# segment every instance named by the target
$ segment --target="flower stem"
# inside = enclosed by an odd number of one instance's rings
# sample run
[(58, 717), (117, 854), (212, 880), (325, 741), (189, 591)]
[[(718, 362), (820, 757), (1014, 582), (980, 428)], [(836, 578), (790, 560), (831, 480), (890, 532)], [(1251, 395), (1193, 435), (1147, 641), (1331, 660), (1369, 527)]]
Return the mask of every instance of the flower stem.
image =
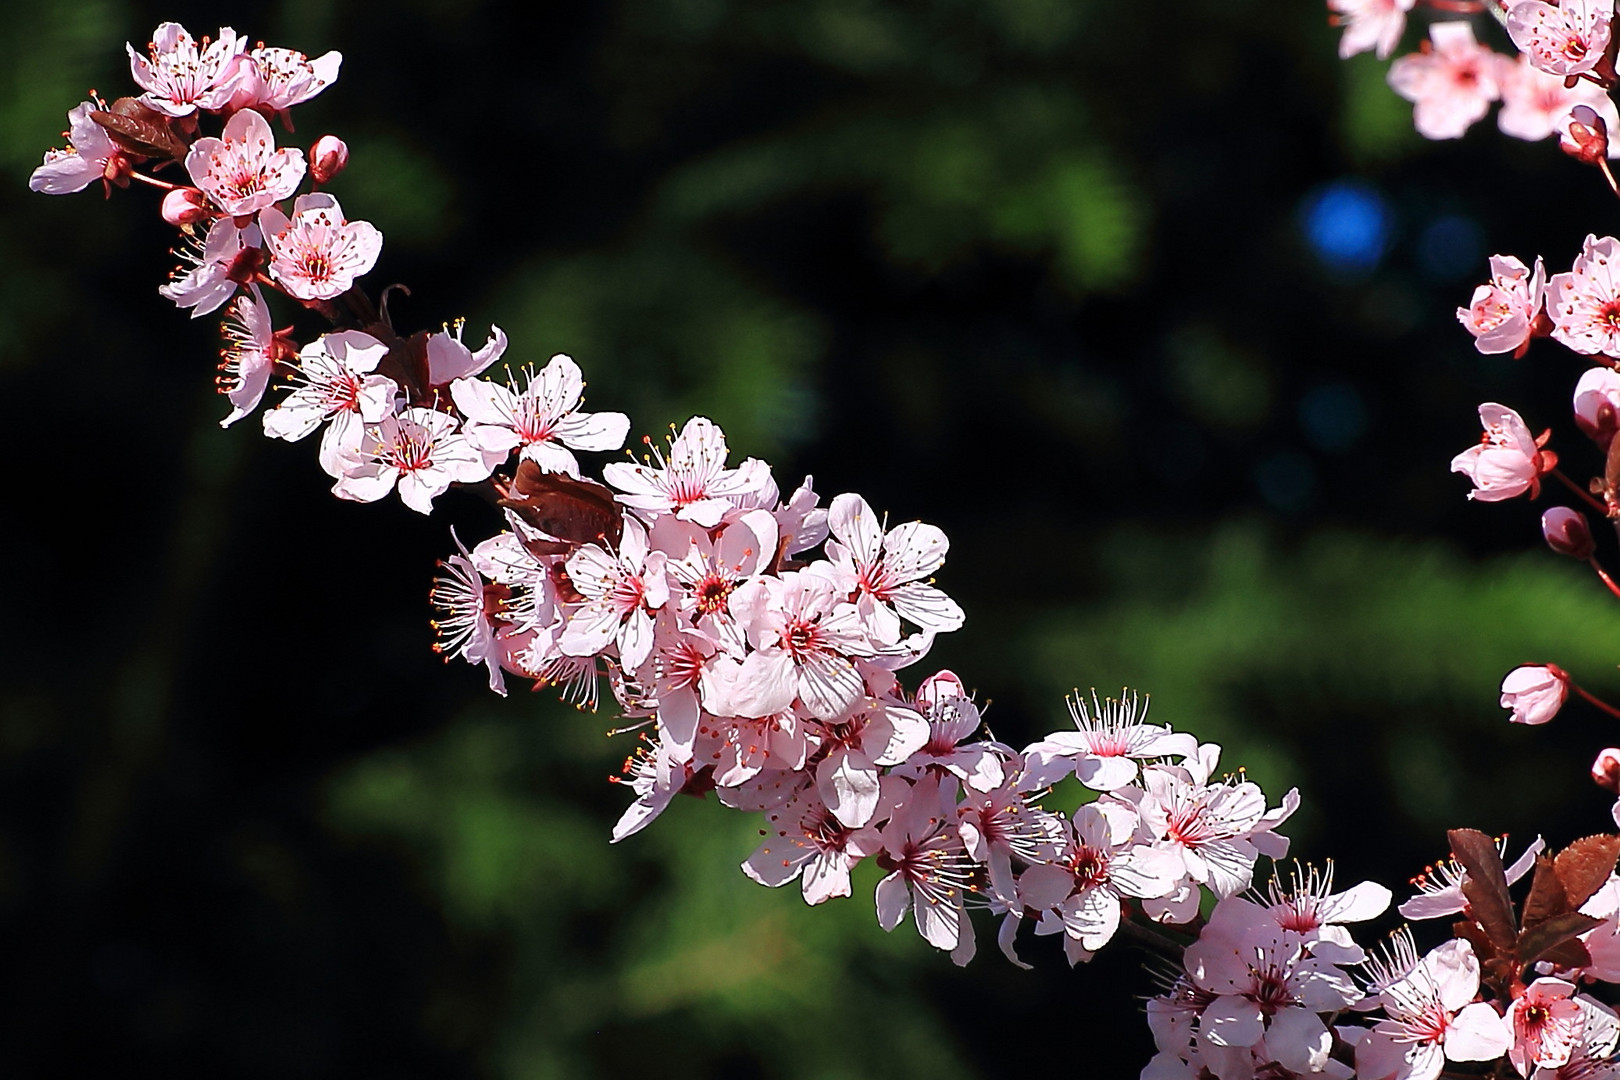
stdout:
[(181, 186), (139, 173), (131, 171), (128, 176), (132, 179), (166, 191), (173, 190)]
[(1568, 477), (1560, 469), (1554, 468), (1546, 473), (1561, 482), (1596, 511), (1606, 517), (1608, 516), (1608, 508)]
[(1613, 717), (1620, 719), (1620, 709), (1606, 703), (1570, 680), (1569, 685), (1577, 694), (1589, 703)]
[(1130, 943), (1173, 960), (1178, 966), (1182, 963), (1185, 946), (1158, 930), (1129, 919), (1123, 919), (1119, 925), (1119, 935)]
[(1620, 586), (1615, 581), (1601, 566), (1593, 556), (1587, 562), (1613, 595), (1620, 598)]

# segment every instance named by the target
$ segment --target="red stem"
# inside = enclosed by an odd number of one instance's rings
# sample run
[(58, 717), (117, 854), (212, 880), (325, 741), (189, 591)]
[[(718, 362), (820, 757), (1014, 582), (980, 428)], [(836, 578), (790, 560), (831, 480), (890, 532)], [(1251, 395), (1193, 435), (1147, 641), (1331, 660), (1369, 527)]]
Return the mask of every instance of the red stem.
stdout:
[(1593, 509), (1606, 517), (1608, 516), (1608, 508), (1592, 496), (1589, 492), (1578, 485), (1558, 469), (1554, 467), (1546, 473), (1565, 485)]
[(1460, 14), (1476, 14), (1485, 12), (1486, 6), (1481, 0), (1425, 0), (1425, 5), (1436, 10)]
[(1620, 719), (1620, 710), (1599, 699), (1581, 687), (1570, 680), (1569, 685), (1578, 695), (1591, 704), (1615, 718)]
[(181, 186), (141, 174), (137, 172), (131, 171), (128, 176), (134, 180), (153, 186), (166, 191), (175, 189)]
[(1620, 586), (1615, 581), (1598, 563), (1594, 556), (1593, 557), (1588, 560), (1590, 566), (1608, 588), (1611, 593), (1620, 599)]

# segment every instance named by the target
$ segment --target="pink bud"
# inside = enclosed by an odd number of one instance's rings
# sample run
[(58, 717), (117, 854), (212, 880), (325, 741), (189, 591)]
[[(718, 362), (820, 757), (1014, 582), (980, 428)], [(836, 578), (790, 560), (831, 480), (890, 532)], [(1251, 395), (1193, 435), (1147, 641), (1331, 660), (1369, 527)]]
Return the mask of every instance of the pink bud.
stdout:
[(1567, 697), (1569, 686), (1569, 675), (1555, 665), (1524, 665), (1515, 669), (1506, 676), (1502, 683), (1500, 705), (1512, 711), (1511, 722), (1533, 725), (1545, 724), (1555, 716)]
[(179, 227), (208, 220), (214, 216), (206, 197), (200, 190), (190, 187), (177, 187), (165, 193), (161, 206), (161, 213), (164, 220), (170, 224)]
[(1592, 766), (1591, 772), (1593, 780), (1602, 788), (1612, 793), (1620, 794), (1620, 748), (1610, 748), (1600, 751)]
[(1584, 561), (1591, 558), (1596, 547), (1584, 515), (1568, 507), (1552, 507), (1542, 515), (1542, 526), (1545, 540), (1554, 552)]
[(333, 135), (324, 135), (314, 143), (309, 153), (310, 175), (316, 184), (326, 184), (342, 172), (348, 163), (349, 151), (344, 141)]
[(1565, 137), (1561, 139), (1561, 147), (1565, 153), (1586, 164), (1595, 165), (1607, 158), (1608, 148), (1606, 122), (1594, 109), (1585, 105), (1577, 105), (1571, 111), (1571, 118), (1566, 129)]

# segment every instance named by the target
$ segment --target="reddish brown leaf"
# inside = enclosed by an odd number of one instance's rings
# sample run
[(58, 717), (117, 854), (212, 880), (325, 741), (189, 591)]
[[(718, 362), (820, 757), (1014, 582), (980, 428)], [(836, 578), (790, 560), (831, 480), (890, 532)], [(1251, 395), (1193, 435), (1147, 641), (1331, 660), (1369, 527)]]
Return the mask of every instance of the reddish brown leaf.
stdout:
[(508, 497), (498, 500), (499, 505), (510, 508), (532, 527), (571, 546), (602, 541), (612, 548), (618, 544), (622, 532), (623, 516), (609, 488), (592, 481), (573, 478), (563, 474), (545, 472), (532, 462), (521, 461)]
[(120, 98), (114, 102), (108, 111), (92, 111), (89, 115), (92, 120), (107, 131), (112, 141), (127, 153), (150, 158), (183, 159), (189, 147), (173, 130), (166, 116), (144, 105), (134, 98)]
[(1550, 950), (1601, 924), (1603, 920), (1573, 912), (1555, 916), (1524, 932), (1517, 942), (1517, 960), (1522, 965), (1532, 963), (1541, 958)]
[(1470, 829), (1453, 829), (1447, 833), (1454, 856), (1468, 874), (1461, 889), (1469, 905), (1470, 913), (1489, 939), (1504, 953), (1512, 953), (1518, 938), (1518, 930), (1504, 869), (1496, 844), (1481, 831)]
[(1544, 854), (1537, 858), (1531, 889), (1525, 901), (1522, 916), (1523, 926), (1527, 929), (1540, 924), (1555, 916), (1571, 912), (1575, 907), (1567, 896), (1559, 874), (1555, 870), (1554, 858)]
[(1495, 956), (1497, 950), (1477, 924), (1471, 921), (1458, 921), (1453, 924), (1453, 936), (1466, 940), (1471, 944), (1475, 953), (1483, 962)]
[(1604, 834), (1579, 839), (1555, 856), (1555, 869), (1572, 910), (1580, 907), (1608, 880), (1620, 858), (1620, 835)]
[(1592, 963), (1589, 952), (1581, 941), (1572, 938), (1543, 951), (1540, 959), (1549, 961), (1559, 968), (1566, 969), (1586, 967)]

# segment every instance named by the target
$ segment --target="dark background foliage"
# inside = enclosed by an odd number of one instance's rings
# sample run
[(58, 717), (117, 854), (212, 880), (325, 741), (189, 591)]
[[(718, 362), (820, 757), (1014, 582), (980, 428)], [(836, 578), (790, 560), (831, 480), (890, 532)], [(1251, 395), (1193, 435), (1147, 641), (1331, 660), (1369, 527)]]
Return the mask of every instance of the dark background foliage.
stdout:
[(1343, 64), (1318, 4), (1185, 0), (1168, 9), (1086, 0), (638, 0), (566, 6), (435, 0), (334, 7), (308, 0), (248, 5), (81, 0), (0, 10), (0, 369), (8, 410), (7, 644), (0, 657), (0, 1066), (12, 1076), (410, 1076), (977, 1077), (1043, 1066), (1130, 1077), (1152, 1052), (1136, 997), (1152, 989), (1134, 954), (1114, 950), (1072, 973), (1048, 939), (1023, 943), (1038, 971), (1014, 971), (991, 948), (963, 972), (904, 930), (878, 931), (864, 873), (854, 899), (815, 909), (741, 878), (755, 823), (690, 799), (626, 844), (605, 842), (625, 795), (602, 780), (629, 748), (543, 694), (493, 699), (475, 670), (432, 657), (423, 595), (450, 525), (475, 538), (498, 527), (483, 505), (448, 495), (434, 516), (332, 500), (311, 450), (220, 427), (210, 368), (215, 320), (188, 321), (157, 296), (172, 239), (146, 191), (47, 200), (24, 182), (86, 88), (127, 92), (122, 42), (144, 43), (163, 18), (346, 58), (338, 84), (296, 114), (301, 139), (336, 130), (355, 154), (334, 192), (387, 238), (372, 284), (409, 284), (394, 313), (404, 328), (503, 325), (520, 363), (567, 351), (586, 368), (592, 407), (629, 411), (639, 434), (704, 412), (788, 484), (813, 471), (820, 492), (859, 491), (896, 518), (935, 521), (953, 540), (941, 581), (971, 616), (932, 656), (978, 687), (998, 737), (1019, 744), (1066, 723), (1060, 696), (1074, 686), (1150, 691), (1155, 718), (1218, 741), (1274, 795), (1299, 785), (1296, 852), (1337, 858), (1340, 880), (1403, 881), (1441, 853), (1450, 824), (1565, 841), (1609, 825), (1607, 798), (1582, 779), (1606, 721), (1579, 705), (1544, 730), (1509, 728), (1494, 700), (1500, 675), (1521, 660), (1558, 660), (1595, 690), (1620, 695), (1612, 603), (1578, 567), (1537, 550), (1536, 505), (1471, 506), (1446, 462), (1476, 438), (1479, 400), (1515, 404), (1583, 476), (1599, 465), (1566, 420), (1577, 359), (1544, 342), (1523, 362), (1479, 356), (1452, 317), (1496, 250), (1568, 266), (1587, 231), (1612, 232), (1613, 207), (1596, 178), (1546, 145), (1514, 143), (1483, 124), (1458, 144), (1424, 144), (1370, 56)]

